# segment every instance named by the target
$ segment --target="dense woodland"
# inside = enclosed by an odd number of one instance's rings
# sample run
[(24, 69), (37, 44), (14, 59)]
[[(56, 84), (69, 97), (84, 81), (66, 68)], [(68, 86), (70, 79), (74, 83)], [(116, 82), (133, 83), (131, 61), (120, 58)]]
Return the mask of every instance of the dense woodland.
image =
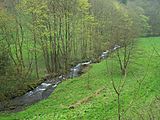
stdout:
[[(0, 101), (12, 98), (23, 94), (27, 91), (34, 88), (38, 84), (45, 80), (44, 78), (53, 78), (60, 75), (64, 75), (68, 73), (71, 67), (78, 63), (92, 60), (95, 63), (100, 61), (100, 56), (102, 52), (111, 49), (116, 45), (121, 46), (121, 51), (116, 51), (116, 56), (119, 62), (121, 76), (127, 77), (128, 71), (128, 65), (132, 56), (133, 51), (134, 51), (139, 37), (160, 36), (160, 0), (0, 0), (0, 92)], [(120, 95), (115, 86), (113, 81), (112, 81), (114, 89), (118, 96)], [(119, 114), (119, 120), (121, 116)]]
[(138, 36), (144, 32), (142, 28), (147, 26), (147, 22), (148, 18), (144, 15), (143, 11), (137, 10), (136, 11), (126, 6), (115, 1), (105, 0), (107, 1), (99, 0), (93, 0), (89, 1), (85, 0), (70, 0), (66, 1), (40, 0), (23, 0), (16, 3), (10, 1), (8, 5), (6, 0), (6, 8), (1, 7), (1, 62), (1, 72), (2, 76), (0, 77), (4, 77), (7, 75), (8, 80), (8, 74), (11, 76), (16, 74), (17, 78), (14, 79), (27, 79), (33, 75), (38, 79), (46, 74), (51, 74), (55, 75), (57, 74), (66, 73), (72, 64), (79, 61), (90, 59), (97, 59), (100, 53), (110, 47), (114, 46), (115, 44), (122, 45), (127, 44), (132, 41)]

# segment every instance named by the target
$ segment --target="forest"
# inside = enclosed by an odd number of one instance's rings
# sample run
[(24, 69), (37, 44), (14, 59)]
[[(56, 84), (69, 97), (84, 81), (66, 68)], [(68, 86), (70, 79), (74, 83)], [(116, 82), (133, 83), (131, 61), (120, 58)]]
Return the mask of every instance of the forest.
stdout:
[(0, 120), (159, 120), (160, 118), (160, 27), (160, 0), (0, 0)]

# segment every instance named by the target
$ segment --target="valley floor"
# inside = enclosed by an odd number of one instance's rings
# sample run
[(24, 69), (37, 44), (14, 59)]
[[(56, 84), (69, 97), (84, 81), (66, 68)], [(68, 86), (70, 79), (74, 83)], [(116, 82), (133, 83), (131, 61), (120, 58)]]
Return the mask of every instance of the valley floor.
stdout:
[[(109, 73), (109, 69), (111, 68), (114, 70), (113, 74), (113, 78), (117, 87), (122, 79), (120, 72), (119, 65), (116, 57), (113, 55), (106, 60), (105, 60), (100, 63), (94, 64), (91, 65), (87, 73), (78, 78), (70, 79), (65, 81), (57, 87), (55, 91), (49, 98), (27, 108), (24, 111), (16, 113), (0, 113), (0, 120), (117, 120), (118, 117), (117, 112), (117, 97), (112, 85), (111, 81), (111, 77)], [(160, 57), (157, 52), (160, 52), (160, 38), (141, 38), (138, 43), (138, 48), (134, 51), (134, 55), (131, 60), (128, 73), (125, 84), (120, 97), (121, 107), (121, 113), (122, 119), (137, 120), (144, 120), (153, 119), (157, 120), (160, 119), (160, 61)]]

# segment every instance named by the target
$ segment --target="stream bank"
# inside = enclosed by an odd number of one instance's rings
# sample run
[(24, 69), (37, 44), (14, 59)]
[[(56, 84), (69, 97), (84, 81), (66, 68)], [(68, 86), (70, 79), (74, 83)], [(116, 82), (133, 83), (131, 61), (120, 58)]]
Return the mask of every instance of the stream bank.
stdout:
[[(71, 79), (77, 77), (79, 77), (82, 73), (83, 70), (91, 64), (92, 64), (92, 61), (86, 61), (88, 62), (80, 63), (79, 63), (75, 66), (71, 68), (69, 74), (65, 75), (61, 75), (55, 78), (47, 80), (40, 85), (38, 86), (34, 89), (19, 97), (17, 97), (8, 101), (2, 102), (0, 102), (0, 112), (16, 112), (21, 111), (26, 107), (36, 103), (40, 101), (48, 98), (54, 91), (58, 85), (62, 82), (67, 79)], [(121, 47), (116, 45), (114, 48), (103, 52), (100, 56), (99, 58), (102, 60), (107, 58), (111, 52), (112, 52), (120, 48)]]

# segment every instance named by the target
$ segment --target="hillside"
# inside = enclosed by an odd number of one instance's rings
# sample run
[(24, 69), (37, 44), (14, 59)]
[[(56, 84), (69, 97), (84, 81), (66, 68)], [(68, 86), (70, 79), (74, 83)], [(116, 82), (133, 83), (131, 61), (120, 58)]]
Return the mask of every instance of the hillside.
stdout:
[(78, 63), (80, 63), (92, 60), (94, 62), (99, 61), (99, 57), (102, 52), (112, 48), (116, 45), (130, 47), (129, 43), (134, 43), (137, 38), (145, 33), (148, 23), (148, 17), (144, 15), (144, 13), (140, 11), (133, 13), (126, 5), (115, 0), (69, 0), (7, 0), (3, 0), (4, 6), (0, 10), (0, 81), (0, 103), (23, 95), (29, 91), (35, 88), (47, 79), (52, 79), (59, 76), (68, 74), (71, 68)]
[[(117, 87), (121, 79), (119, 72), (119, 66), (115, 55), (111, 55), (108, 59), (96, 64), (92, 64), (89, 69), (88, 72), (81, 76), (82, 77), (67, 80), (60, 84), (55, 91), (49, 98), (38, 103), (32, 106), (25, 109), (24, 111), (16, 113), (6, 113), (0, 114), (0, 120), (55, 120), (111, 120), (116, 120), (118, 116), (117, 113), (117, 96), (113, 88), (111, 81), (111, 77), (109, 73), (107, 68), (112, 68), (114, 71), (113, 81), (114, 79), (115, 83)], [(160, 113), (160, 86), (159, 88), (160, 82), (159, 80), (160, 76), (159, 72), (160, 70), (160, 63), (158, 54), (160, 43), (160, 38), (141, 38), (138, 42), (138, 48), (135, 49), (134, 54), (132, 61), (129, 66), (129, 69), (125, 84), (123, 88), (122, 93), (120, 97), (121, 111), (122, 118), (125, 119), (137, 120), (144, 119), (144, 120), (153, 119), (158, 120), (160, 117), (159, 111)], [(112, 65), (114, 62), (114, 66)]]

